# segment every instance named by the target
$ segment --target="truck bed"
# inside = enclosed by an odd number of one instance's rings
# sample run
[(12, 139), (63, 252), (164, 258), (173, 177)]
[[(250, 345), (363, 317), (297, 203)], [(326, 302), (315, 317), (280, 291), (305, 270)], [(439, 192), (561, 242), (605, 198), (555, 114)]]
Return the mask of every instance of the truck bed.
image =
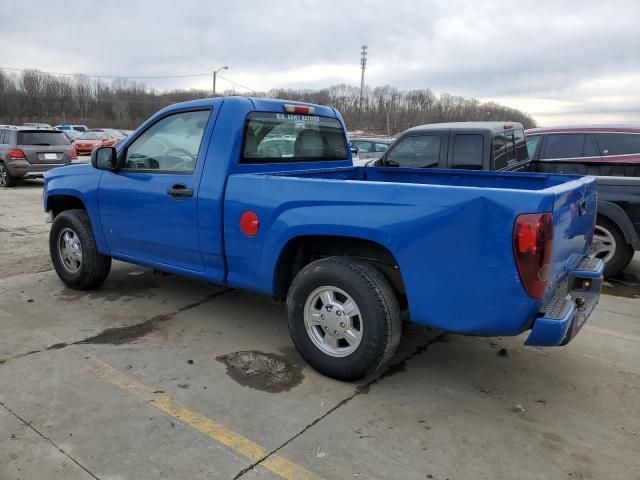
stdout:
[(298, 173), (292, 172), (275, 173), (274, 175), (311, 178), (376, 182), (411, 183), (415, 184), (500, 189), (539, 191), (562, 185), (572, 180), (583, 178), (579, 175), (548, 175), (536, 173), (489, 172), (485, 171), (425, 169), (391, 168), (371, 167), (354, 167), (352, 168), (338, 168), (334, 169), (310, 170)]
[[(513, 229), (517, 215), (525, 213), (553, 212), (554, 233), (552, 261), (547, 296), (552, 297), (568, 271), (575, 268), (586, 254), (596, 206), (595, 181), (592, 177), (473, 171), (448, 171), (417, 169), (347, 167), (268, 173), (233, 174), (229, 176), (225, 197), (225, 241), (230, 285), (274, 293), (274, 260), (296, 236), (349, 236), (368, 239), (387, 248), (394, 256), (401, 271), (413, 322), (463, 333), (494, 335), (517, 334), (529, 328), (539, 311), (541, 303), (527, 296), (520, 281), (513, 254)], [(254, 240), (238, 235), (237, 220), (245, 210), (254, 211), (260, 220), (261, 237)], [(578, 216), (578, 205), (582, 203), (590, 215)], [(527, 312), (514, 323), (514, 312)]]

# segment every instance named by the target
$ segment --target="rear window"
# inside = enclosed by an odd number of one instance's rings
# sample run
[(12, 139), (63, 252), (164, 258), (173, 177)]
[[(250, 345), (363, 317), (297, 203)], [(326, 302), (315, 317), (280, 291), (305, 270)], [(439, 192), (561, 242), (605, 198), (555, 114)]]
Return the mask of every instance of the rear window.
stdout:
[(483, 160), (484, 140), (482, 135), (476, 134), (457, 134), (454, 139), (453, 152), (453, 168), (464, 169), (482, 169), (483, 165)]
[(640, 134), (610, 133), (596, 133), (595, 136), (602, 155), (617, 155), (636, 154), (640, 153)]
[(23, 132), (18, 132), (17, 145), (24, 145), (54, 146), (69, 145), (70, 143), (65, 134), (61, 131), (56, 132), (54, 131), (21, 131)]
[(344, 160), (348, 159), (347, 141), (340, 123), (336, 118), (278, 113), (254, 112), (249, 115), (246, 127), (242, 163), (272, 163), (291, 162)]

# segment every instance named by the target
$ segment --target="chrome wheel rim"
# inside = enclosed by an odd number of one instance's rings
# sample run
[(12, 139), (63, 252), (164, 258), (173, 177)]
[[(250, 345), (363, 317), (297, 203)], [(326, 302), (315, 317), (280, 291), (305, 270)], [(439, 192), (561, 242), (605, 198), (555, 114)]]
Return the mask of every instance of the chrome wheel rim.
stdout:
[(1, 164), (0, 165), (0, 187), (5, 187), (7, 183), (7, 171), (5, 166)]
[(74, 274), (78, 272), (82, 265), (82, 248), (79, 237), (72, 229), (66, 227), (59, 232), (57, 242), (59, 258), (65, 270), (70, 273)]
[(592, 242), (590, 256), (601, 259), (606, 263), (610, 261), (614, 256), (616, 252), (616, 243), (615, 238), (609, 230), (599, 225), (596, 225)]
[(307, 298), (304, 308), (304, 320), (306, 332), (314, 345), (324, 353), (333, 357), (345, 357), (355, 352), (362, 341), (363, 329), (363, 323), (360, 311), (354, 300), (344, 290), (331, 286), (322, 286), (315, 289)]

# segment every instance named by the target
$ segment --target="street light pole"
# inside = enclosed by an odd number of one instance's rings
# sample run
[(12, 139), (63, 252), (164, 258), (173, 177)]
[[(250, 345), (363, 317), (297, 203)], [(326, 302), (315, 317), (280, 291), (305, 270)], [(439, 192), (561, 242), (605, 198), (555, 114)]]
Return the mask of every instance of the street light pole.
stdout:
[(216, 95), (216, 78), (218, 73), (222, 70), (227, 70), (230, 68), (227, 66), (222, 66), (216, 70), (214, 68), (213, 73), (213, 83), (212, 87), (213, 97), (217, 96)]

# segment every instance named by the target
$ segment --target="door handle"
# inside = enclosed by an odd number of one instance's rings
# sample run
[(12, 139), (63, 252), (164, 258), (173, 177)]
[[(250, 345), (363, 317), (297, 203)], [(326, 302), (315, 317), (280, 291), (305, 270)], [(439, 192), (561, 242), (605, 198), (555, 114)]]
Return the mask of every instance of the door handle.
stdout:
[(167, 194), (172, 197), (177, 199), (182, 198), (192, 197), (194, 192), (193, 193), (193, 189), (189, 188), (182, 184), (177, 184), (167, 189)]

